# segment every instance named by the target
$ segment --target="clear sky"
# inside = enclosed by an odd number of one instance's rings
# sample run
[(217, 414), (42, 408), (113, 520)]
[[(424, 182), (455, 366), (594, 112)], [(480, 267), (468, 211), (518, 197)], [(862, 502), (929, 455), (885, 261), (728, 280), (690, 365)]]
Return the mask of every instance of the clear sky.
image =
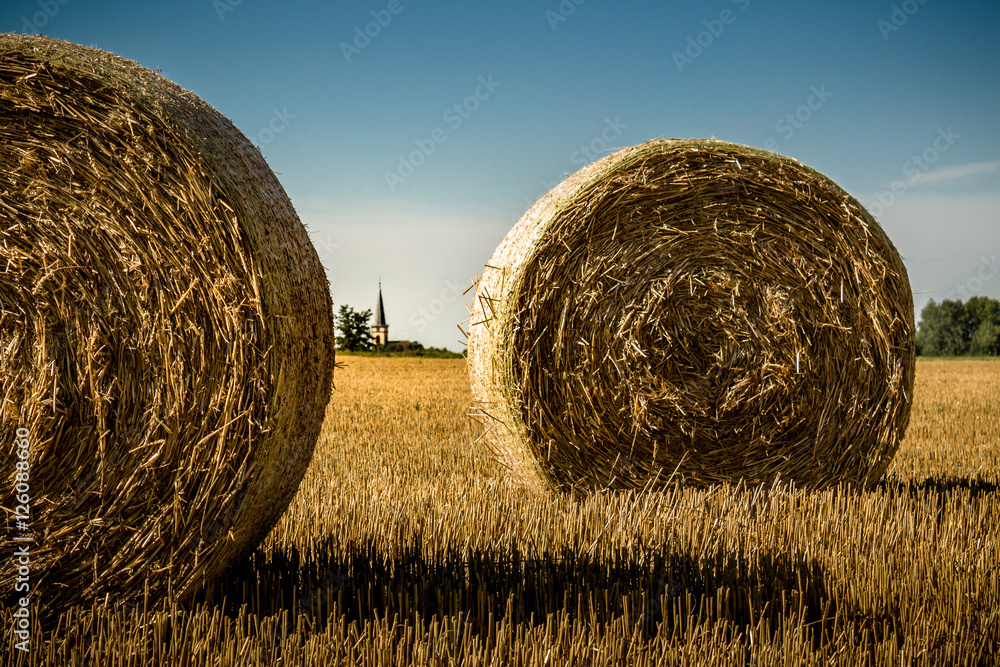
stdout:
[(615, 149), (659, 137), (710, 137), (776, 150), (823, 172), (870, 208), (904, 256), (914, 292), (917, 311), (931, 298), (1000, 297), (1000, 8), (996, 0), (816, 1), (715, 0), (693, 3), (626, 0), (553, 0), (493, 2), (386, 0), (323, 2), (256, 0), (3, 0), (0, 24), (5, 31), (37, 33), (105, 49), (156, 70), (205, 99), (259, 145), (306, 225), (329, 275), (334, 303), (373, 309), (381, 276), (390, 336), (461, 350), (457, 325), (468, 317), (461, 294), (518, 217), (564, 175)]

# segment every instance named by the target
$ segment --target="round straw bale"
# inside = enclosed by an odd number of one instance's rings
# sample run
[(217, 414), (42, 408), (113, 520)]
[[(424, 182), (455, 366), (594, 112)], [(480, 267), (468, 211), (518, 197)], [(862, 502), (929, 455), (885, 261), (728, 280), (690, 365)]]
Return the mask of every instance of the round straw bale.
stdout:
[[(331, 301), (323, 267), (284, 191), (258, 151), (228, 120), (196, 96), (135, 63), (101, 51), (39, 37), (0, 35), (0, 363), (3, 452), (0, 469), (6, 499), (15, 487), (17, 452), (28, 451), (30, 514), (23, 524), (14, 523), (17, 508), (4, 502), (8, 534), (30, 537), (30, 580), (33, 604), (50, 614), (80, 601), (182, 598), (254, 548), (286, 509), (310, 460), (330, 393), (334, 360)], [(0, 590), (15, 597), (16, 566), (0, 569)]]
[(555, 187), (526, 213), (497, 248), (477, 284), (468, 349), (474, 395), (489, 425), (488, 438), (500, 461), (526, 486), (576, 491), (604, 488), (651, 488), (678, 479), (698, 485), (742, 479), (755, 484), (782, 479), (819, 487), (845, 480), (870, 485), (887, 469), (908, 424), (914, 371), (913, 299), (902, 259), (870, 213), (831, 180), (789, 158), (748, 147), (711, 140), (661, 140), (626, 149), (590, 164)]

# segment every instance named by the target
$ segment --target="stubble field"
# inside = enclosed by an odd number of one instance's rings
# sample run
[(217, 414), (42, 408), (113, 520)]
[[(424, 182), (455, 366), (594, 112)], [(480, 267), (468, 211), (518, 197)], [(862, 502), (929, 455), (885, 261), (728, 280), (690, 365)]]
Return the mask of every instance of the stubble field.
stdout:
[(885, 482), (873, 490), (839, 488), (817, 491), (779, 484), (767, 488), (726, 485), (700, 490), (675, 487), (658, 493), (607, 493), (584, 499), (532, 496), (513, 486), (477, 439), (481, 427), (466, 416), (472, 400), (463, 360), (380, 359), (345, 356), (313, 463), (287, 513), (257, 552), (196, 602), (160, 610), (107, 606), (76, 610), (34, 636), (30, 663), (12, 651), (0, 665), (555, 665), (756, 664), (806, 665), (992, 665), (1000, 653), (1000, 502), (1000, 361), (919, 360), (911, 426)]

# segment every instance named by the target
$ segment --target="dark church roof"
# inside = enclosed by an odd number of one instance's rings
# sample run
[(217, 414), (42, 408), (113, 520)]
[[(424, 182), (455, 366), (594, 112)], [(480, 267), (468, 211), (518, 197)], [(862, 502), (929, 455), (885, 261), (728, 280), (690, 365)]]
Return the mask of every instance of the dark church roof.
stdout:
[(380, 283), (379, 281), (379, 291), (374, 324), (376, 326), (386, 326), (386, 321)]

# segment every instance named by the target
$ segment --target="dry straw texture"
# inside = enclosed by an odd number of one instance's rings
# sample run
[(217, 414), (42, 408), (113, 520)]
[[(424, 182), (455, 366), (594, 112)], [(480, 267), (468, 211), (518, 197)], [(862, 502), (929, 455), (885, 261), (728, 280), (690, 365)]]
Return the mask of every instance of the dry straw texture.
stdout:
[(755, 484), (781, 478), (819, 487), (846, 480), (868, 485), (882, 476), (899, 444), (909, 420), (914, 368), (913, 300), (904, 265), (888, 237), (865, 209), (829, 179), (791, 159), (752, 148), (710, 140), (662, 140), (622, 150), (582, 169), (549, 192), (527, 212), (498, 247), (478, 283), (469, 342), (470, 371), (477, 405), (491, 425), (489, 438), (501, 461), (527, 486), (582, 491), (597, 488), (641, 488), (665, 483), (674, 472), (689, 483), (707, 484), (741, 478)]
[[(77, 602), (182, 596), (254, 548), (288, 505), (310, 460), (328, 399), (334, 358), (330, 298), (323, 268), (288, 198), (261, 155), (229, 121), (199, 98), (135, 63), (97, 50), (39, 37), (1, 35), (0, 40), (0, 349), (3, 505), (8, 536), (16, 533), (9, 491), (14, 488), (15, 428), (28, 429), (31, 445), (31, 582), (36, 610), (52, 612)], [(0, 569), (0, 592), (13, 595), (16, 568)]]
[[(113, 598), (107, 605), (76, 606), (45, 627), (33, 627), (31, 660), (19, 660), (12, 632), (0, 633), (0, 667), (389, 667), (554, 667), (775, 666), (786, 667), (992, 667), (1000, 663), (1000, 460), (1000, 361), (917, 361), (911, 425), (883, 481), (867, 491), (846, 484), (819, 491), (786, 485), (719, 484), (706, 488), (671, 486), (658, 492), (616, 491), (586, 495), (524, 493), (482, 447), (469, 446), (479, 432), (465, 414), (473, 395), (461, 360), (351, 357), (337, 373), (337, 386), (312, 462), (289, 508), (256, 552), (210, 586), (205, 597), (158, 611), (129, 610)], [(13, 609), (0, 606), (0, 627), (11, 628)]]

